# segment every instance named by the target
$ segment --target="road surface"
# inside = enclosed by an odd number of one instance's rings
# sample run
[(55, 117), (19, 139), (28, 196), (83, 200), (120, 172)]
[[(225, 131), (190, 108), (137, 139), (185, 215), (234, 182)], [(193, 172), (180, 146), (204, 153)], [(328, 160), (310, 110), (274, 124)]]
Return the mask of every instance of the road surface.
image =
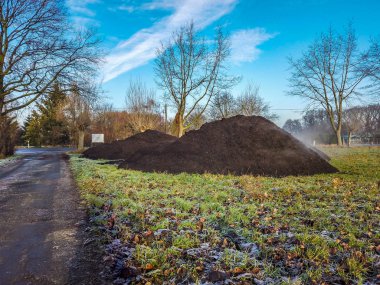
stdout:
[(64, 153), (67, 149), (53, 148), (55, 149), (40, 149), (20, 150), (19, 153), (25, 155), (20, 159), (0, 168), (0, 285), (17, 284), (103, 284), (99, 276), (99, 252), (94, 251), (85, 231), (86, 225), (86, 217), (84, 209), (80, 205), (79, 196), (70, 173), (68, 163)]

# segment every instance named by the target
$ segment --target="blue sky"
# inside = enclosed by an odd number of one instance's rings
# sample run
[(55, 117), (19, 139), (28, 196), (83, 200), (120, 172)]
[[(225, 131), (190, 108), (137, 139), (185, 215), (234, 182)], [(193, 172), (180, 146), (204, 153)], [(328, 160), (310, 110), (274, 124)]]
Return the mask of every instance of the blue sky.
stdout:
[(260, 93), (280, 117), (277, 123), (281, 126), (287, 118), (298, 118), (302, 114), (297, 110), (302, 110), (306, 104), (299, 98), (287, 96), (289, 74), (287, 57), (291, 56), (298, 57), (317, 35), (332, 26), (337, 29), (342, 29), (351, 20), (357, 33), (360, 47), (365, 48), (370, 37), (380, 36), (380, 0), (372, 0), (242, 0), (149, 0), (145, 1), (129, 0), (66, 0), (66, 4), (72, 16), (73, 23), (78, 26), (96, 27), (98, 33), (104, 41), (103, 45), (107, 52), (106, 63), (102, 68), (103, 76), (103, 88), (115, 108), (123, 108), (125, 92), (130, 79), (140, 78), (150, 86), (155, 87), (153, 68), (153, 62), (156, 47), (170, 38), (172, 32), (192, 20), (199, 31), (207, 38), (212, 38), (216, 26), (222, 25), (231, 37), (232, 51), (230, 62), (231, 73), (242, 76), (244, 80), (233, 90), (237, 94), (250, 81), (260, 86)]

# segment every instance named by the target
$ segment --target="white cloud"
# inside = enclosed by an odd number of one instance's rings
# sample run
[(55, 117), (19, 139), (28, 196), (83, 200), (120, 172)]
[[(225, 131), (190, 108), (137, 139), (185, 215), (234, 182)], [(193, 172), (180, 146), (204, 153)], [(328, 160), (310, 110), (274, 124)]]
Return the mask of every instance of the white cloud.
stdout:
[(88, 9), (88, 5), (100, 3), (102, 1), (98, 0), (66, 0), (66, 4), (69, 9), (73, 12), (79, 14), (85, 15), (91, 17), (95, 16), (95, 12), (89, 8)]
[(75, 16), (76, 17), (72, 17), (72, 19), (73, 23), (76, 28), (80, 29), (84, 27), (89, 27), (89, 26), (93, 27), (97, 27), (99, 24), (99, 22), (91, 18), (87, 17)]
[(209, 25), (223, 16), (231, 12), (238, 0), (165, 0), (163, 1), (154, 1), (145, 5), (144, 9), (172, 9), (173, 13), (169, 16), (162, 19), (149, 28), (140, 30), (127, 40), (121, 42), (112, 50), (110, 55), (106, 59), (106, 63), (104, 73), (104, 80), (108, 81), (128, 71), (145, 64), (156, 56), (155, 52), (160, 43), (169, 39), (174, 31), (193, 20), (196, 29), (202, 29)]
[(127, 12), (131, 13), (136, 9), (132, 6), (128, 5), (121, 5), (117, 7), (117, 10), (123, 11), (127, 11)]
[(231, 61), (236, 64), (239, 64), (243, 62), (251, 62), (255, 60), (260, 55), (261, 51), (258, 47), (259, 45), (275, 36), (275, 34), (271, 34), (267, 33), (265, 29), (261, 28), (256, 28), (252, 29), (247, 29), (235, 31), (231, 36)]
[(96, 20), (94, 18), (96, 15), (95, 11), (89, 8), (90, 5), (94, 4), (98, 4), (102, 2), (102, 0), (66, 0), (66, 5), (72, 13), (71, 19), (72, 19), (74, 27), (78, 29), (82, 29), (83, 27), (87, 27), (89, 26), (94, 27), (99, 25), (100, 23)]
[(183, 4), (184, 0), (155, 0), (150, 2), (149, 2), (142, 5), (141, 7), (142, 9), (151, 10), (159, 10), (157, 9), (168, 10), (174, 9), (177, 7)]

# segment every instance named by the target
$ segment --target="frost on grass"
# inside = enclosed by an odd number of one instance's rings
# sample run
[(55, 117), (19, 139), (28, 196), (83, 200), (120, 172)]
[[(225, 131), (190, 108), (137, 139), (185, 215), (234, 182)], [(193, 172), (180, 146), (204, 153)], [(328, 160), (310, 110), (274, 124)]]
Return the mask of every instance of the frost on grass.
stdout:
[(175, 175), (148, 173), (118, 169), (114, 166), (73, 156), (71, 162), (83, 198), (87, 201), (91, 218), (93, 235), (104, 244), (105, 251), (104, 260), (107, 264), (105, 272), (114, 279), (115, 284), (198, 284), (375, 284), (379, 283), (380, 249), (380, 234), (379, 229), (380, 207), (378, 183), (380, 176), (378, 162), (380, 158), (380, 148), (359, 148), (355, 149), (329, 149), (333, 165), (343, 171), (338, 174), (318, 175), (307, 177), (270, 178), (247, 176), (197, 175), (181, 174)]
[(3, 159), (0, 159), (0, 167), (4, 167), (10, 163), (11, 163), (20, 158), (20, 156), (18, 155), (14, 155)]

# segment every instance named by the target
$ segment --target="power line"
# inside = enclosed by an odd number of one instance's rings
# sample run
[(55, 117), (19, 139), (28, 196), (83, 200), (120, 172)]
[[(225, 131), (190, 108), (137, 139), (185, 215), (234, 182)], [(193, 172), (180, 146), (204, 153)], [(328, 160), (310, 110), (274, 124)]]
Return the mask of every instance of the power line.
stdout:
[(272, 109), (271, 107), (271, 110), (276, 111), (303, 111), (303, 109)]
[[(271, 108), (272, 111), (305, 111), (302, 109), (275, 109)], [(127, 108), (120, 108), (122, 107), (117, 108), (113, 107), (115, 108), (112, 108), (112, 110), (117, 111), (127, 111)]]

